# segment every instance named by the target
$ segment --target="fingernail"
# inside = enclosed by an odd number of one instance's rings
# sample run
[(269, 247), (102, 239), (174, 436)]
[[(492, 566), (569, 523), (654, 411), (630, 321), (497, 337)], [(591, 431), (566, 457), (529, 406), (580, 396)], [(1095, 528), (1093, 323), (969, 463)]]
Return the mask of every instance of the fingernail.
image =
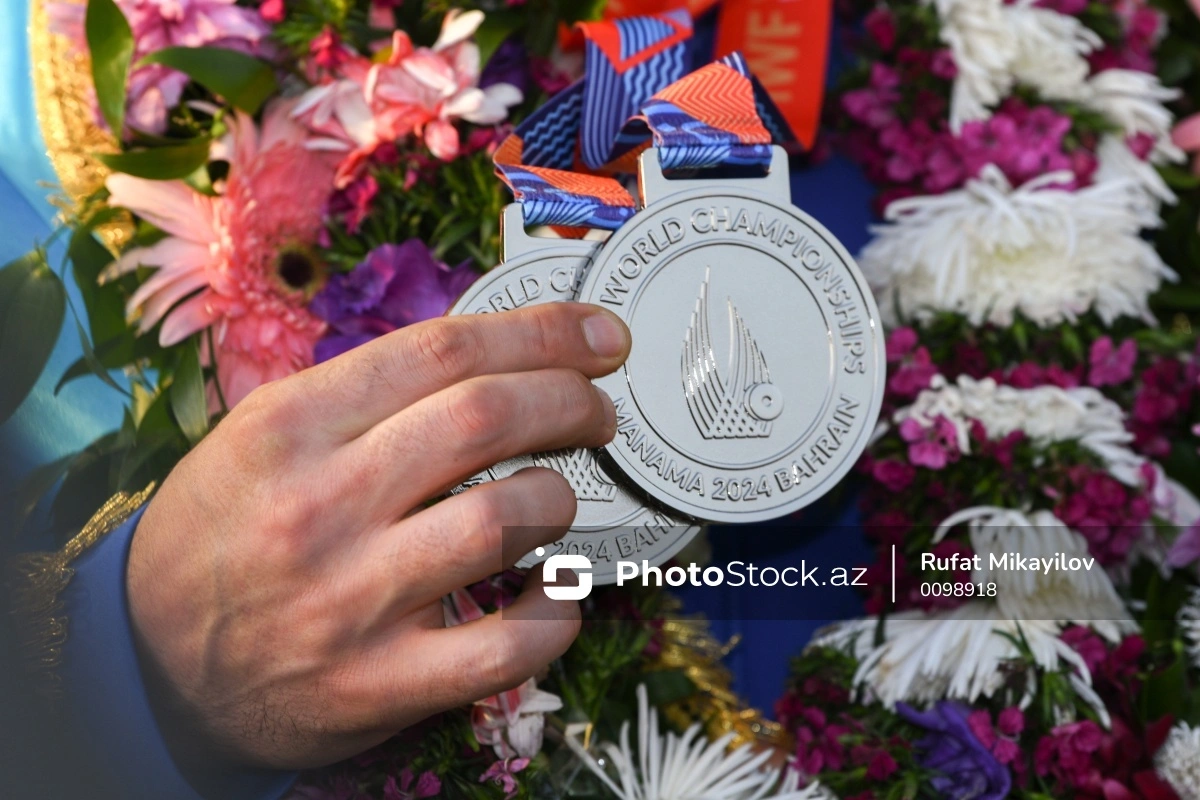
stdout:
[(615, 406), (609, 394), (604, 390), (598, 387), (594, 387), (601, 400), (605, 413), (606, 424), (609, 430), (615, 430), (617, 421), (616, 416)]
[(625, 350), (627, 342), (627, 334), (623, 325), (607, 312), (599, 312), (586, 317), (582, 323), (585, 338), (590, 348), (599, 356), (605, 358), (610, 358), (618, 356)]

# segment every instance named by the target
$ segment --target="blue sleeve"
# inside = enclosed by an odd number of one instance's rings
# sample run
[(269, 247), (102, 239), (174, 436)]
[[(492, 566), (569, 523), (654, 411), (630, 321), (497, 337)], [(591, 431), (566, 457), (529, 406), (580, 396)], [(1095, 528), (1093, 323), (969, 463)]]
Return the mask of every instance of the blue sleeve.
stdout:
[[(63, 597), (69, 627), (60, 670), (71, 730), (102, 780), (124, 797), (163, 800), (205, 800), (177, 766), (165, 742), (149, 698), (136, 648), (126, 594), (126, 564), (134, 532), (145, 507), (74, 561), (75, 573)], [(274, 800), (285, 794), (297, 776), (291, 773), (247, 769), (220, 775), (215, 787), (206, 782), (207, 797), (225, 800)]]

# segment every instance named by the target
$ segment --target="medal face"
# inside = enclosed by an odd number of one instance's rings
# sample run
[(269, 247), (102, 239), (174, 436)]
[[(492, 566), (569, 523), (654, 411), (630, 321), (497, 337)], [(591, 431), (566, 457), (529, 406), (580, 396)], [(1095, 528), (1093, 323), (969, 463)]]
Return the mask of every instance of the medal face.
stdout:
[(849, 254), (822, 226), (785, 201), (721, 181), (691, 182), (647, 206), (608, 241), (585, 278), (578, 299), (606, 307), (622, 318), (633, 332), (633, 351), (623, 370), (595, 381), (613, 397), (618, 413), (618, 436), (605, 449), (626, 476), (667, 506), (702, 520), (748, 523), (787, 515), (815, 501), (844, 477), (864, 448), (879, 416), (884, 377), (883, 338), (873, 297)]
[[(576, 521), (565, 537), (546, 547), (542, 556), (527, 554), (516, 566), (527, 569), (555, 554), (583, 554), (593, 562), (593, 583), (608, 584), (616, 582), (618, 560), (645, 560), (656, 566), (674, 556), (700, 529), (658, 509), (610, 475), (597, 460), (593, 450), (579, 449), (522, 456), (504, 461), (465, 482), (453, 492), (457, 494), (481, 483), (503, 479), (527, 467), (546, 467), (564, 475), (574, 490), (578, 501)], [(595, 243), (566, 240), (534, 239), (508, 225), (511, 211), (506, 210), (505, 257), (517, 249), (525, 251), (481, 277), (452, 307), (449, 314), (493, 313), (534, 304), (573, 300), (581, 278), (599, 246)]]

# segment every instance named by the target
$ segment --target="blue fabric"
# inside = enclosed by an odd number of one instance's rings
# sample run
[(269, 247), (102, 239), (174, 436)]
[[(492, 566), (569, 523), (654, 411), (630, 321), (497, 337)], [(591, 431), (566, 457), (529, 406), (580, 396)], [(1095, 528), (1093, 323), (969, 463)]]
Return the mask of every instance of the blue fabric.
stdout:
[[(107, 789), (118, 788), (123, 797), (162, 800), (200, 800), (200, 796), (175, 765), (154, 716), (136, 652), (126, 593), (126, 565), (131, 542), (144, 508), (77, 560), (75, 575), (64, 596), (68, 631), (61, 671), (72, 729)], [(296, 774), (269, 771), (245, 770), (223, 776), (219, 788), (209, 787), (208, 796), (225, 800), (273, 800), (283, 795), (295, 780)]]

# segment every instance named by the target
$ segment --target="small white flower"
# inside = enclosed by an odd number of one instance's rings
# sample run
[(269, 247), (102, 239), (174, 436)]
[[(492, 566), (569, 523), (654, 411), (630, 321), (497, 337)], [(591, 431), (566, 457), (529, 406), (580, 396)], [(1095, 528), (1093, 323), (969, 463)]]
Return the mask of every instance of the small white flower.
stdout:
[(601, 780), (614, 796), (623, 800), (754, 800), (762, 798), (781, 800), (820, 800), (833, 797), (815, 782), (800, 790), (798, 773), (790, 769), (783, 771), (767, 766), (772, 754), (770, 750), (755, 751), (748, 743), (728, 751), (734, 735), (730, 733), (712, 742), (705, 738), (699, 723), (692, 724), (681, 737), (671, 732), (660, 734), (657, 711), (649, 708), (645, 686), (640, 684), (637, 689), (638, 709), (637, 754), (630, 745), (630, 721), (623, 722), (619, 735), (620, 746), (605, 742), (595, 748), (606, 756), (610, 770), (577, 739), (578, 728), (569, 727), (564, 741), (582, 763)]
[(1085, 56), (1102, 46), (1103, 42), (1095, 32), (1083, 25), (1078, 18), (1034, 5), (1035, 0), (1021, 0), (1004, 8), (1004, 18), (1017, 42), (1016, 54), (1010, 66), (1017, 84), (1036, 89), (1044, 100), (1077, 100), (1085, 92), (1084, 87), (1091, 68)]
[(1178, 622), (1184, 639), (1188, 646), (1189, 656), (1194, 667), (1200, 668), (1200, 589), (1193, 588), (1189, 598), (1178, 613)]
[(1158, 775), (1172, 787), (1182, 800), (1200, 800), (1200, 728), (1193, 728), (1185, 723), (1175, 725), (1155, 756), (1155, 765)]
[(1107, 323), (1122, 315), (1151, 319), (1147, 299), (1164, 280), (1176, 277), (1141, 234), (1142, 229), (1160, 224), (1156, 214), (1135, 200), (1139, 194), (1129, 180), (1107, 180), (1073, 192), (1061, 187), (1073, 178), (1068, 173), (1049, 173), (1014, 188), (995, 165), (988, 165), (962, 188), (939, 195), (904, 198), (888, 205), (885, 224), (873, 227), (874, 238), (861, 253), (860, 264), (876, 292), (884, 316), (893, 324), (897, 305), (902, 315), (926, 318), (939, 311), (963, 312), (974, 326), (989, 322), (1007, 327), (1019, 311), (1042, 326), (1072, 319), (1092, 309)]
[[(971, 601), (951, 610), (928, 614), (918, 611), (897, 612), (886, 619), (883, 631), (884, 641), (878, 646), (873, 645), (879, 619), (871, 617), (838, 624), (813, 641), (818, 645), (849, 649), (860, 662), (853, 683), (867, 687), (873, 697), (890, 708), (900, 701), (926, 705), (942, 699), (959, 699), (972, 703), (981, 696), (990, 697), (1005, 685), (1010, 664), (1021, 656), (1015, 641), (1024, 641), (1032, 655), (1034, 666), (1048, 673), (1067, 667), (1074, 668), (1077, 694), (1092, 705), (1104, 722), (1109, 718), (1102, 702), (1090, 691), (1091, 677), (1083, 658), (1059, 637), (1060, 624), (1050, 620), (1015, 620), (1006, 618), (992, 602)], [(1032, 699), (1035, 674), (1029, 671), (1023, 707)]]
[(1019, 84), (1034, 88), (1047, 100), (1077, 100), (1085, 93), (1089, 67), (1086, 55), (1102, 45), (1101, 39), (1074, 17), (1036, 6), (1034, 0), (1020, 0), (1009, 5), (1000, 0), (925, 0), (938, 10), (941, 38), (950, 50), (958, 69), (952, 89), (950, 117), (951, 129), (957, 133), (964, 122), (990, 118), (993, 109)]
[(1018, 53), (1019, 43), (1005, 19), (1004, 5), (1001, 0), (924, 0), (937, 8), (940, 24), (940, 36), (951, 52), (958, 70), (952, 89), (951, 127), (956, 133), (964, 122), (988, 118), (991, 109), (1010, 93), (1014, 79), (1010, 66)]
[(1152, 157), (1155, 162), (1183, 160), (1184, 154), (1172, 141), (1170, 136), (1175, 117), (1164, 104), (1179, 98), (1179, 90), (1163, 87), (1156, 75), (1140, 71), (1123, 69), (1110, 69), (1097, 73), (1088, 80), (1086, 91), (1080, 99), (1088, 107), (1102, 114), (1121, 129), (1125, 135), (1148, 134), (1156, 142)]

